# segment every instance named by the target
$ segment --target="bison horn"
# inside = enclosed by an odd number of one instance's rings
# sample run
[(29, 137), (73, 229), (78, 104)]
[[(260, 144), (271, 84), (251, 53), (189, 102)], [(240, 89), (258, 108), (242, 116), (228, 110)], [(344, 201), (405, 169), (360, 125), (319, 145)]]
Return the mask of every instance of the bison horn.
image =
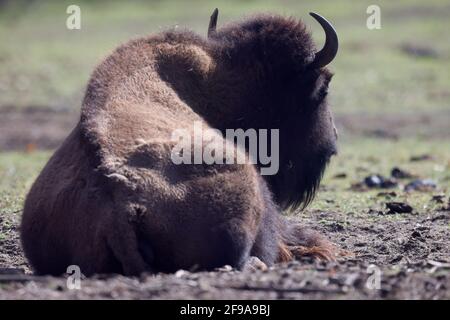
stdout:
[(216, 8), (213, 12), (210, 18), (210, 19), (207, 36), (209, 38), (214, 34), (216, 33), (216, 29), (218, 16), (218, 9)]
[(321, 68), (329, 64), (335, 57), (338, 51), (338, 37), (336, 32), (333, 26), (323, 17), (313, 12), (309, 12), (311, 16), (320, 23), (325, 32), (326, 38), (324, 47), (320, 51), (315, 54), (315, 57), (311, 65), (316, 68)]

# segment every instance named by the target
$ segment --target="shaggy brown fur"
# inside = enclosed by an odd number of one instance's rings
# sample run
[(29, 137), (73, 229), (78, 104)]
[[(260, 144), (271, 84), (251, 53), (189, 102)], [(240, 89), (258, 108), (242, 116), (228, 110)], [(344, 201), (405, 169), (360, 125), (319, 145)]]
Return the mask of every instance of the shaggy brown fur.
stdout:
[[(260, 15), (226, 27), (214, 33), (207, 40), (188, 31), (170, 31), (131, 41), (121, 46), (96, 68), (89, 82), (83, 103), (80, 122), (50, 160), (34, 184), (26, 200), (21, 228), (23, 247), (27, 257), (37, 274), (63, 274), (69, 265), (79, 265), (84, 274), (113, 273), (136, 275), (142, 272), (170, 272), (180, 269), (210, 269), (227, 264), (240, 268), (253, 255), (269, 265), (306, 253), (332, 260), (336, 251), (330, 243), (311, 231), (290, 224), (280, 215), (281, 209), (307, 204), (312, 198), (327, 162), (335, 150), (336, 133), (326, 101), (326, 92), (332, 75), (325, 68), (317, 69), (308, 67), (316, 51), (310, 35), (299, 20), (277, 16)], [(192, 131), (194, 121), (201, 121), (205, 126), (224, 130), (228, 128), (280, 128), (280, 170), (277, 175), (261, 177), (255, 165), (174, 165), (169, 157), (174, 143), (171, 139), (172, 130), (183, 128)]]

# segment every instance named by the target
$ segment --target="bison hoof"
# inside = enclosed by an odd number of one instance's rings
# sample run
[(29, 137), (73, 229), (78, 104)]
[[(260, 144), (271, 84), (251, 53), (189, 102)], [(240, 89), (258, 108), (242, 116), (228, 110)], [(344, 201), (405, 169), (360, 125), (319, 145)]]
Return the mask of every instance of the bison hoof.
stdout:
[(245, 263), (243, 267), (242, 266), (242, 271), (255, 271), (257, 270), (264, 271), (268, 269), (268, 266), (257, 257), (255, 256), (251, 256)]

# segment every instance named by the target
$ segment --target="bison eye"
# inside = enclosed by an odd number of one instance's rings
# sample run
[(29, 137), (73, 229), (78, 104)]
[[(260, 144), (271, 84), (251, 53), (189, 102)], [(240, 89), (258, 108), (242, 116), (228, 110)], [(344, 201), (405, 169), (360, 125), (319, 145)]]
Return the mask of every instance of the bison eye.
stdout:
[(320, 102), (324, 100), (327, 97), (328, 93), (328, 86), (323, 86), (321, 87), (313, 93), (313, 97), (312, 97), (315, 101)]
[(328, 87), (323, 87), (320, 91), (319, 97), (320, 99), (321, 100), (325, 99), (328, 94)]
[(327, 74), (320, 74), (314, 81), (313, 79), (313, 84), (311, 98), (314, 101), (319, 103), (326, 98), (326, 97), (328, 93), (328, 85), (330, 81), (331, 77), (326, 75)]

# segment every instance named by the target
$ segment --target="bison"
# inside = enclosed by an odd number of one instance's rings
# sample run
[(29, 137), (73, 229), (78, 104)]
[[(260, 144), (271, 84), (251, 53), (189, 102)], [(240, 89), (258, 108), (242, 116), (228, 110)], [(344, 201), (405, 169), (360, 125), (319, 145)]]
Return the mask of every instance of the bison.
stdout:
[[(337, 34), (329, 22), (318, 14), (311, 13), (326, 32), (325, 46), (318, 52), (305, 25), (299, 20), (276, 15), (259, 15), (216, 29), (218, 10), (211, 16), (207, 39), (187, 30), (171, 30), (134, 40), (120, 46), (95, 69), (87, 86), (78, 124), (51, 158), (38, 177), (26, 198), (21, 226), (21, 239), (26, 257), (37, 274), (61, 275), (71, 265), (78, 265), (84, 274), (107, 273), (138, 275), (143, 272), (173, 272), (179, 269), (209, 270), (225, 265), (241, 268), (256, 257), (266, 265), (288, 261), (303, 254), (325, 259), (334, 259), (340, 250), (317, 233), (289, 220), (281, 214), (283, 210), (304, 207), (312, 200), (330, 157), (336, 153), (337, 134), (327, 100), (327, 93), (332, 74), (326, 67), (335, 57), (338, 49)], [(224, 132), (229, 128), (279, 129), (279, 169), (276, 174), (263, 176), (257, 171), (261, 164), (173, 164), (170, 151), (174, 148), (173, 131), (182, 128), (194, 136), (192, 122), (201, 122), (203, 126)], [(246, 151), (221, 136), (225, 145), (236, 149), (236, 155)]]

